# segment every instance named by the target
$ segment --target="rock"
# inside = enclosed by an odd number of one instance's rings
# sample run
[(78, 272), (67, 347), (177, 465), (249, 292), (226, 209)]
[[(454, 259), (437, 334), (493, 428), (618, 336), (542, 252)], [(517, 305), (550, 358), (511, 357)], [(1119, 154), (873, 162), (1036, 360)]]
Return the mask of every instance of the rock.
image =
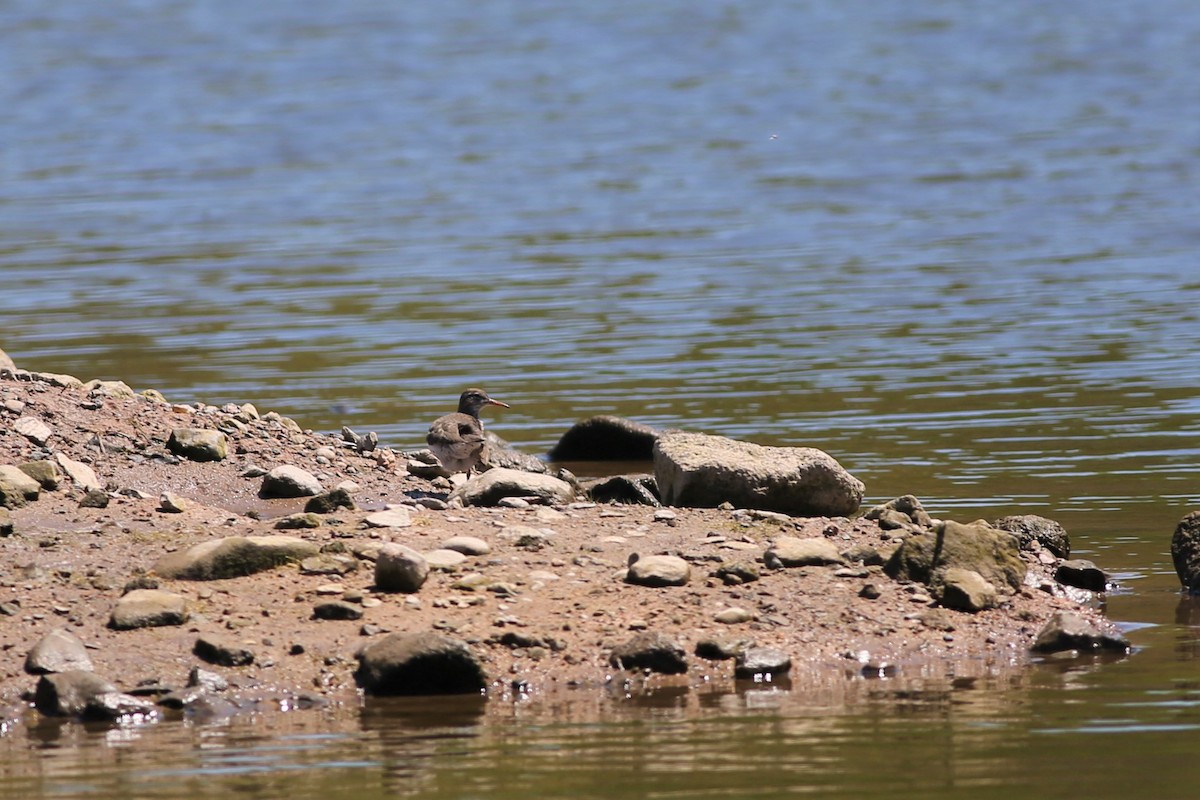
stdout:
[(944, 571), (939, 587), (940, 603), (946, 608), (974, 613), (986, 609), (994, 607), (997, 603), (997, 593), (995, 587), (977, 572), (958, 568), (951, 568)]
[(210, 635), (202, 635), (195, 641), (193, 648), (193, 653), (206, 662), (220, 666), (231, 667), (245, 666), (254, 663), (255, 659), (254, 653), (245, 647), (218, 636)]
[(485, 446), (481, 462), (491, 468), (503, 468), (542, 474), (548, 472), (548, 465), (539, 458), (515, 449), (506, 441), (492, 432), (485, 430)]
[(0, 465), (0, 505), (11, 509), (23, 507), (27, 502), (37, 499), (40, 493), (41, 487), (39, 483), (17, 467), (10, 465)]
[(375, 585), (379, 591), (413, 593), (419, 590), (428, 577), (429, 565), (420, 553), (404, 545), (394, 543), (390, 543), (381, 547), (378, 552), (375, 565)]
[(835, 542), (824, 538), (802, 538), (787, 536), (778, 537), (763, 558), (770, 565), (773, 561), (784, 567), (821, 566), (845, 563)]
[(776, 511), (796, 516), (847, 516), (858, 510), (864, 491), (863, 484), (847, 472), (828, 454), (813, 448), (768, 447), (718, 436), (681, 432), (669, 432), (661, 435), (654, 447), (655, 476), (663, 502), (675, 506), (715, 507), (726, 501), (738, 507)]
[(259, 495), (264, 498), (293, 498), (318, 495), (322, 492), (322, 487), (317, 478), (310, 473), (298, 467), (290, 465), (282, 465), (272, 469), (264, 476)]
[(349, 491), (344, 488), (337, 488), (314, 496), (306, 503), (304, 511), (308, 513), (323, 514), (330, 514), (340, 508), (355, 510), (357, 507)]
[(53, 434), (52, 430), (43, 422), (35, 417), (21, 417), (12, 423), (12, 429), (40, 447), (45, 445), (48, 440)]
[(191, 503), (184, 498), (172, 492), (167, 491), (162, 493), (159, 498), (159, 505), (158, 510), (164, 513), (183, 513), (190, 507)]
[(25, 673), (36, 675), (65, 672), (70, 670), (93, 671), (93, 666), (82, 641), (72, 633), (64, 629), (55, 629), (43, 636), (28, 653), (24, 665)]
[(902, 542), (885, 566), (885, 572), (894, 579), (911, 580), (927, 584), (934, 583), (938, 574), (952, 568), (973, 570), (990, 583), (1016, 590), (1020, 588), (1026, 569), (1020, 556), (1016, 538), (1007, 532), (993, 529), (981, 523), (967, 525), (951, 521), (940, 522), (931, 532), (911, 535)]
[(79, 508), (87, 508), (102, 509), (107, 508), (112, 499), (107, 492), (101, 489), (91, 489), (86, 492), (79, 502)]
[(352, 556), (325, 552), (306, 558), (300, 562), (300, 570), (302, 574), (344, 575), (356, 571), (359, 566), (358, 560)]
[(1032, 649), (1038, 652), (1057, 652), (1065, 650), (1094, 651), (1102, 650), (1120, 652), (1128, 652), (1130, 645), (1127, 639), (1117, 631), (1103, 631), (1092, 623), (1074, 612), (1057, 610), (1039, 633)]
[(362, 618), (364, 613), (361, 606), (357, 606), (345, 601), (337, 600), (318, 603), (313, 610), (313, 619), (326, 620), (358, 620)]
[(1069, 535), (1060, 523), (1037, 515), (1024, 515), (1000, 518), (991, 523), (993, 528), (1009, 531), (1018, 537), (1020, 549), (1033, 551), (1039, 544), (1051, 551), (1055, 556), (1065, 559), (1070, 557), (1070, 548)]
[(727, 660), (736, 658), (754, 644), (750, 641), (745, 639), (729, 639), (721, 637), (700, 639), (696, 644), (694, 652), (697, 657), (709, 660)]
[(61, 475), (56, 464), (52, 461), (46, 460), (38, 460), (20, 464), (19, 469), (37, 482), (43, 490), (52, 491), (58, 488)]
[(444, 548), (439, 548), (424, 553), (423, 555), (430, 569), (445, 570), (452, 570), (463, 564), (467, 560), (467, 556), (458, 551)]
[(554, 461), (647, 461), (653, 459), (653, 447), (659, 436), (659, 431), (649, 426), (620, 417), (603, 415), (592, 417), (577, 423), (567, 430), (547, 456)]
[(14, 361), (6, 352), (0, 349), (0, 370), (15, 370), (16, 368)]
[(398, 507), (389, 509), (371, 514), (364, 519), (364, 523), (369, 527), (384, 528), (398, 528), (407, 527), (412, 524), (411, 514), (407, 509)]
[(189, 619), (185, 598), (177, 594), (157, 589), (139, 589), (130, 592), (119, 599), (112, 611), (108, 625), (115, 630), (128, 630), (149, 627), (157, 627), (183, 624)]
[(713, 576), (718, 578), (728, 585), (739, 585), (759, 580), (760, 576), (758, 568), (754, 563), (743, 561), (725, 561), (714, 571)]
[(917, 528), (928, 528), (932, 526), (932, 519), (923, 507), (920, 501), (913, 495), (904, 495), (880, 505), (875, 506), (864, 515), (865, 519), (877, 521), (884, 530), (893, 530), (913, 526)]
[(1055, 580), (1061, 584), (1096, 592), (1106, 592), (1109, 577), (1090, 560), (1077, 559), (1062, 561), (1058, 566), (1054, 575)]
[(152, 716), (156, 714), (153, 704), (130, 695), (121, 693), (112, 683), (90, 671), (72, 670), (59, 673), (42, 675), (35, 690), (34, 703), (38, 711), (47, 716), (69, 716), (90, 719), (112, 720), (131, 715)]
[(15, 527), (9, 510), (0, 504), (0, 538), (5, 537), (12, 536), (15, 531)]
[(103, 488), (103, 484), (99, 480), (92, 468), (86, 464), (72, 459), (60, 452), (55, 454), (55, 460), (74, 484), (84, 491), (89, 491)]
[(688, 668), (684, 649), (673, 640), (660, 633), (652, 632), (641, 632), (611, 650), (609, 662), (614, 668), (627, 670), (642, 669), (664, 674), (683, 674)]
[(585, 487), (585, 493), (588, 498), (598, 503), (640, 504), (656, 507), (661, 505), (656, 481), (652, 475), (618, 475), (589, 482)]
[(785, 674), (791, 669), (791, 659), (787, 654), (777, 649), (766, 647), (750, 647), (736, 657), (735, 668), (735, 677), (739, 679), (757, 680)]
[(228, 439), (221, 431), (190, 428), (176, 428), (170, 435), (167, 442), (167, 448), (171, 453), (194, 462), (207, 462), (220, 461), (226, 459)]
[(185, 551), (166, 555), (154, 565), (154, 571), (163, 578), (187, 580), (214, 580), (245, 576), (302, 560), (319, 552), (317, 544), (294, 537), (278, 535), (273, 536), (230, 537), (200, 543)]
[(448, 539), (442, 543), (442, 548), (455, 551), (470, 556), (482, 556), (491, 553), (491, 546), (485, 541), (476, 537), (466, 536), (456, 536)]
[(355, 675), (357, 682), (369, 695), (409, 695), (479, 694), (486, 686), (487, 680), (480, 661), (462, 641), (431, 632), (413, 634), (391, 634), (361, 650), (358, 657), (360, 663)]
[(83, 384), (82, 388), (89, 391), (90, 395), (94, 397), (99, 396), (126, 399), (133, 399), (137, 395), (125, 382), (117, 380), (108, 380), (94, 379)]
[(277, 520), (274, 527), (281, 530), (298, 530), (319, 528), (322, 524), (322, 518), (318, 514), (309, 512), (288, 515)]
[(1187, 514), (1178, 524), (1171, 539), (1171, 553), (1174, 566), (1183, 588), (1193, 594), (1200, 594), (1200, 509)]
[(574, 488), (567, 482), (549, 475), (532, 473), (503, 468), (494, 468), (472, 478), (451, 493), (450, 500), (458, 500), (467, 506), (495, 506), (503, 497), (535, 497), (545, 502), (564, 504), (573, 502), (576, 496)]
[(713, 618), (716, 622), (723, 624), (738, 624), (748, 622), (754, 619), (754, 614), (746, 609), (739, 607), (729, 607), (715, 614)]
[(651, 587), (681, 586), (686, 584), (690, 577), (690, 565), (684, 560), (676, 556), (664, 555), (653, 555), (638, 559), (629, 566), (625, 579), (627, 583)]
[(59, 388), (83, 388), (84, 384), (81, 380), (74, 376), (64, 374), (45, 372), (37, 372), (35, 373), (29, 373), (33, 380), (44, 382)]

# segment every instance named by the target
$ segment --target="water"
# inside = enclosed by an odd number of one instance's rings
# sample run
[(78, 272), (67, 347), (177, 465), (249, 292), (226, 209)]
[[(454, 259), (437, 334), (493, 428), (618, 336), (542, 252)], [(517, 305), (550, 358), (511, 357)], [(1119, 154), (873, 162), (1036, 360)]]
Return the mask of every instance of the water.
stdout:
[(1049, 667), (967, 686), (939, 674), (734, 697), (516, 705), (438, 727), (406, 713), (287, 714), (283, 722), (0, 737), (0, 788), (6, 796), (279, 796), (567, 796), (1009, 796), (1022, 788), (1041, 796), (1181, 795), (1195, 784), (1186, 764), (1196, 742), (1196, 611), (1179, 597), (1167, 550), (1172, 526), (1197, 500), (1200, 269), (1196, 266), (1200, 140), (1200, 10), (1185, 0), (972, 3), (965, 0), (660, 3), (292, 3), (0, 1), (0, 345), (28, 368), (118, 379), (183, 400), (255, 402), (321, 430), (375, 429), (389, 445), (411, 447), (465, 386), (478, 384), (512, 405), (492, 427), (530, 452), (545, 452), (573, 420), (597, 413), (829, 451), (866, 483), (869, 501), (915, 492), (937, 514), (965, 519), (1034, 511), (1063, 521), (1078, 552), (1115, 572), (1125, 589), (1107, 604), (1141, 650), (1126, 662), (1064, 673)]

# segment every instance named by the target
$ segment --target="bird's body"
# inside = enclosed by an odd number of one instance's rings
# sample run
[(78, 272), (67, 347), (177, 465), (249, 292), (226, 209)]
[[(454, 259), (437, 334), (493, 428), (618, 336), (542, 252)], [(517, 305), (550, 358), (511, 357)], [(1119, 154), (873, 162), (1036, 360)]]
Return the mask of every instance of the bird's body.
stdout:
[(464, 471), (468, 476), (481, 460), (485, 444), (483, 426), (479, 416), (480, 410), (488, 404), (508, 408), (507, 404), (490, 398), (483, 390), (471, 388), (463, 392), (460, 398), (457, 412), (438, 418), (431, 426), (426, 438), (429, 448), (446, 470), (452, 474)]

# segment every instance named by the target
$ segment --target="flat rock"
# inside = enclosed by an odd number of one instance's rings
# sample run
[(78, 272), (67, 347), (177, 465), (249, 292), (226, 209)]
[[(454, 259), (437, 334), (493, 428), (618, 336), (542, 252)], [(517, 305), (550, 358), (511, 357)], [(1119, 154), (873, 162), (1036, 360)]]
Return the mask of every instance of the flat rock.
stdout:
[(0, 505), (9, 508), (20, 508), (30, 501), (38, 499), (41, 489), (40, 484), (16, 466), (10, 465), (0, 465)]
[(89, 489), (79, 501), (79, 508), (87, 508), (102, 509), (107, 508), (111, 500), (110, 494), (102, 489)]
[(92, 671), (93, 667), (83, 642), (72, 633), (64, 629), (55, 629), (43, 636), (28, 653), (24, 665), (25, 673), (37, 675), (64, 672), (73, 670)]
[(1076, 613), (1067, 611), (1056, 611), (1038, 635), (1032, 649), (1038, 652), (1057, 652), (1067, 650), (1128, 652), (1130, 645), (1127, 639), (1118, 632), (1102, 630), (1091, 622)]
[(564, 480), (548, 475), (503, 468), (493, 468), (467, 481), (451, 493), (450, 500), (458, 500), (467, 506), (495, 506), (504, 497), (534, 497), (546, 502), (564, 504), (572, 502), (576, 497), (574, 488)]
[(12, 429), (39, 446), (44, 446), (53, 433), (49, 426), (36, 417), (21, 417), (12, 423)]
[(1200, 510), (1187, 514), (1178, 524), (1171, 539), (1171, 554), (1174, 567), (1184, 589), (1193, 594), (1200, 594)]
[(748, 622), (754, 620), (754, 614), (746, 609), (739, 607), (728, 607), (716, 613), (713, 618), (718, 623), (731, 625)]
[(1070, 557), (1070, 542), (1068, 533), (1059, 522), (1036, 515), (1020, 515), (1000, 518), (991, 523), (993, 528), (1008, 531), (1018, 537), (1020, 549), (1033, 550), (1039, 545), (1051, 551), (1055, 556), (1065, 559)]
[(228, 442), (224, 433), (216, 430), (189, 428), (176, 428), (170, 435), (167, 442), (167, 449), (172, 453), (182, 458), (197, 462), (207, 462), (220, 461), (226, 459)]
[(688, 668), (684, 650), (677, 642), (661, 633), (647, 631), (639, 633), (613, 648), (610, 653), (609, 662), (614, 668), (627, 670), (644, 669), (663, 674), (683, 674)]
[(885, 566), (885, 572), (894, 579), (911, 580), (931, 585), (938, 573), (954, 568), (975, 571), (987, 581), (998, 587), (1006, 587), (1013, 590), (1019, 589), (1027, 569), (1020, 555), (1017, 539), (1008, 532), (994, 529), (982, 523), (965, 524), (949, 521), (937, 524), (934, 529), (926, 533), (911, 535), (905, 538)]
[(746, 649), (736, 657), (735, 668), (735, 677), (740, 679), (757, 680), (768, 677), (786, 674), (791, 669), (791, 658), (781, 650), (767, 647), (751, 647)]
[(941, 605), (947, 608), (974, 613), (993, 607), (997, 604), (998, 596), (995, 586), (975, 571), (958, 568), (951, 568), (944, 571), (938, 584), (938, 592)]
[(370, 514), (363, 520), (368, 527), (383, 528), (401, 528), (411, 526), (412, 522), (411, 512), (404, 508), (392, 508)]
[(775, 563), (783, 567), (821, 566), (845, 563), (835, 542), (824, 538), (804, 538), (783, 536), (776, 539), (764, 556), (764, 561), (769, 565)]
[(360, 620), (363, 616), (364, 612), (362, 607), (340, 600), (334, 600), (315, 604), (313, 611), (313, 619), (326, 620)]
[(359, 562), (353, 555), (333, 553), (322, 553), (303, 559), (300, 563), (300, 570), (302, 574), (319, 575), (344, 575), (356, 571), (359, 566)]
[(776, 511), (795, 516), (847, 516), (859, 509), (865, 487), (828, 454), (813, 448), (768, 447), (718, 436), (683, 432), (667, 432), (660, 436), (654, 447), (654, 466), (658, 489), (665, 504), (675, 506), (714, 507), (726, 501), (737, 507)]
[(627, 583), (651, 587), (683, 586), (690, 580), (690, 567), (687, 561), (677, 556), (665, 555), (653, 555), (640, 558), (629, 566), (625, 579)]
[(55, 454), (55, 460), (74, 484), (84, 491), (102, 489), (103, 485), (92, 468), (88, 465), (73, 459), (60, 452)]
[(464, 642), (432, 632), (414, 634), (398, 633), (389, 635), (361, 650), (358, 655), (359, 667), (355, 674), (357, 682), (369, 695), (423, 695), (478, 694), (486, 687), (487, 679), (480, 661)]
[(600, 415), (578, 422), (566, 431), (549, 453), (549, 459), (556, 461), (650, 461), (653, 457), (653, 448), (660, 434), (658, 429), (618, 416)]
[(264, 476), (259, 495), (264, 498), (294, 498), (318, 495), (322, 492), (322, 487), (319, 481), (315, 476), (303, 469), (292, 465), (281, 465), (272, 469)]
[(246, 666), (255, 662), (255, 654), (244, 646), (219, 636), (209, 634), (198, 637), (193, 647), (193, 653), (198, 657), (208, 663), (220, 666), (231, 667)]
[(166, 555), (154, 565), (154, 571), (163, 578), (187, 580), (215, 580), (245, 576), (302, 560), (319, 552), (318, 545), (296, 537), (279, 535), (273, 536), (231, 537), (199, 543), (185, 551)]
[(82, 388), (88, 390), (91, 396), (100, 396), (127, 399), (133, 399), (136, 395), (132, 388), (122, 381), (118, 380), (110, 380), (94, 379), (83, 383)]
[(1089, 560), (1080, 559), (1062, 561), (1057, 567), (1054, 576), (1055, 580), (1061, 584), (1096, 592), (1103, 592), (1107, 591), (1108, 577), (1106, 573)]
[(157, 627), (184, 624), (188, 619), (188, 615), (185, 598), (177, 594), (157, 589), (137, 589), (126, 594), (118, 600), (111, 613), (108, 627), (118, 630), (128, 630), (149, 627)]
[(57, 489), (62, 476), (55, 462), (47, 460), (38, 460), (20, 464), (19, 469), (39, 484), (43, 490), (52, 491)]
[(322, 524), (322, 517), (318, 514), (310, 512), (302, 512), (283, 517), (276, 521), (274, 528), (281, 530), (302, 530), (319, 528)]
[(379, 548), (375, 563), (375, 585), (379, 591), (412, 593), (419, 591), (427, 579), (429, 571), (428, 563), (422, 554), (411, 548), (397, 543), (388, 543)]
[(491, 546), (485, 541), (477, 537), (465, 536), (455, 536), (445, 540), (442, 544), (442, 548), (455, 551), (468, 556), (482, 556), (491, 553)]
[(440, 548), (422, 553), (430, 569), (450, 570), (456, 568), (466, 562), (467, 556), (459, 551), (445, 548)]

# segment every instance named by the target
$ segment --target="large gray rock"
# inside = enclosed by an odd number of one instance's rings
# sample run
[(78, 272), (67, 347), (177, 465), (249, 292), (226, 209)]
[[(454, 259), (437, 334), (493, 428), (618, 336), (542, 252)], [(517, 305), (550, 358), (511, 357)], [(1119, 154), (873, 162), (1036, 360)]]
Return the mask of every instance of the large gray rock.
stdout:
[(179, 428), (172, 431), (167, 443), (168, 450), (174, 454), (192, 461), (201, 462), (219, 461), (225, 459), (227, 454), (227, 439), (224, 433), (214, 430), (187, 428)]
[(1038, 635), (1032, 649), (1039, 652), (1057, 652), (1066, 650), (1127, 652), (1131, 645), (1124, 636), (1115, 630), (1104, 630), (1072, 611), (1056, 611)]
[(1036, 550), (1038, 545), (1044, 546), (1056, 556), (1066, 559), (1070, 557), (1070, 543), (1068, 533), (1059, 522), (1036, 515), (1020, 515), (1001, 518), (992, 522), (992, 527), (1010, 532), (1017, 536), (1022, 550)]
[(295, 498), (319, 495), (323, 490), (319, 480), (310, 473), (298, 467), (291, 465), (282, 465), (272, 469), (264, 476), (259, 495), (264, 498)]
[(397, 543), (388, 543), (379, 549), (375, 564), (375, 585), (379, 591), (412, 593), (417, 592), (427, 579), (429, 571), (428, 563), (422, 554), (411, 548)]
[(55, 629), (43, 636), (28, 653), (24, 665), (25, 673), (39, 675), (43, 674), (64, 672), (72, 670), (92, 671), (93, 666), (82, 641), (72, 633), (64, 629)]
[(149, 627), (158, 627), (184, 624), (188, 619), (188, 615), (185, 598), (177, 594), (157, 589), (137, 589), (126, 594), (119, 599), (111, 612), (109, 627), (118, 630), (128, 630)]
[(669, 432), (661, 435), (654, 447), (655, 474), (662, 501), (669, 506), (715, 507), (727, 501), (738, 507), (768, 510), (799, 516), (846, 516), (858, 510), (864, 491), (864, 485), (827, 454), (814, 448), (769, 447), (722, 437), (695, 433)]
[(451, 500), (457, 499), (467, 506), (494, 506), (505, 497), (534, 497), (550, 503), (565, 504), (575, 501), (576, 495), (575, 490), (569, 483), (553, 476), (503, 468), (494, 468), (468, 480), (450, 495)]
[(17, 467), (10, 465), (0, 465), (0, 505), (9, 508), (18, 508), (24, 506), (27, 502), (38, 499), (41, 488), (40, 484)]
[(245, 576), (302, 560), (319, 552), (319, 547), (314, 543), (295, 537), (278, 535), (274, 536), (230, 537), (201, 543), (182, 552), (169, 554), (154, 564), (154, 570), (159, 576), (170, 579), (193, 580), (214, 580)]
[(784, 536), (778, 538), (764, 555), (764, 562), (769, 566), (793, 567), (834, 565), (845, 563), (836, 544), (830, 540), (822, 538), (804, 538)]
[(927, 533), (911, 535), (902, 542), (885, 566), (886, 573), (894, 579), (906, 579), (928, 584), (940, 583), (946, 570), (957, 568), (976, 572), (991, 584), (1019, 590), (1027, 568), (1020, 557), (1017, 539), (1007, 532), (993, 529), (981, 523), (968, 525), (946, 520)]
[(626, 576), (627, 583), (651, 587), (681, 586), (686, 584), (690, 577), (690, 568), (688, 562), (678, 556), (664, 555), (653, 555), (638, 559), (629, 566)]
[(478, 694), (486, 687), (487, 679), (480, 662), (464, 642), (431, 632), (413, 634), (392, 634), (364, 648), (358, 655), (360, 665), (354, 676), (366, 693), (376, 695), (410, 695)]
[(1200, 594), (1200, 509), (1187, 514), (1178, 524), (1171, 540), (1171, 551), (1174, 567), (1184, 589), (1193, 594)]
[(688, 667), (684, 649), (676, 642), (663, 634), (654, 632), (642, 632), (613, 648), (610, 654), (609, 662), (616, 669), (644, 669), (663, 674), (680, 674), (686, 672)]
[(578, 422), (565, 432), (549, 454), (549, 458), (555, 461), (635, 461), (652, 459), (654, 445), (660, 434), (658, 430), (638, 422), (615, 416), (600, 415)]

